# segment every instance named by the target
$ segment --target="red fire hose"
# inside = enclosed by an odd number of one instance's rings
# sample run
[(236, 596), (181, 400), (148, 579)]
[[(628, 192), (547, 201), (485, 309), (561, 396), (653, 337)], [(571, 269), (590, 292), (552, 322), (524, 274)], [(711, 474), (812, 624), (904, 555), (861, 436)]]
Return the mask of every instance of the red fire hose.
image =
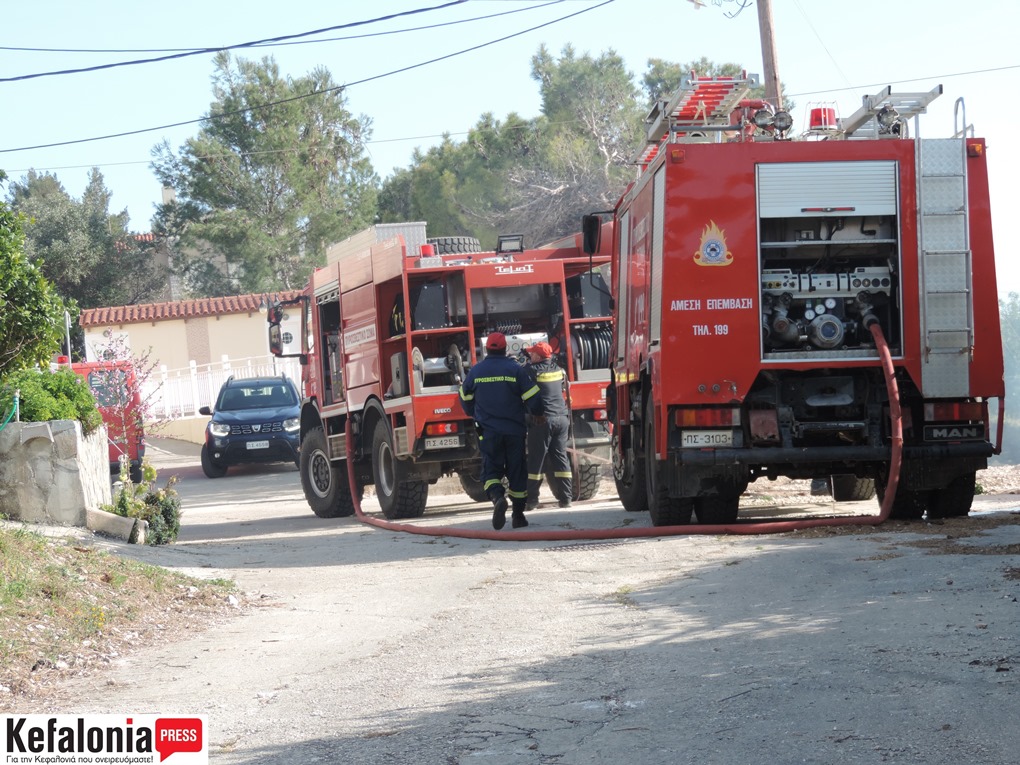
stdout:
[[(352, 497), (356, 516), (362, 522), (379, 528), (420, 535), (506, 541), (602, 540), (683, 535), (704, 535), (737, 534), (748, 535), (782, 533), (813, 528), (860, 525), (878, 525), (889, 518), (899, 479), (902, 453), (902, 419), (894, 367), (889, 349), (878, 322), (874, 317), (867, 317), (865, 321), (876, 343), (887, 385), (892, 431), (891, 455), (888, 479), (878, 515), (798, 519), (778, 521), (708, 525), (696, 524), (637, 528), (518, 531), (474, 530), (469, 529), (425, 527), (414, 524), (393, 522), (373, 517), (363, 513), (357, 496)], [(347, 455), (354, 454), (349, 418), (346, 429)], [(352, 459), (347, 460), (349, 486), (356, 486)]]

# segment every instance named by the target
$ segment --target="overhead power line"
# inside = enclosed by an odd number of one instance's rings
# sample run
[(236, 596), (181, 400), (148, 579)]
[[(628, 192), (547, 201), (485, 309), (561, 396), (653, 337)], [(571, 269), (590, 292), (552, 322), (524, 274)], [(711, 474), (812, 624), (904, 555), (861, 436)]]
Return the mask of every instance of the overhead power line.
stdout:
[(330, 88), (259, 105), (188, 120), (152, 127), (80, 139), (6, 149), (0, 149), (0, 154), (64, 146), (123, 137), (179, 127), (256, 111), (312, 97), (328, 94), (432, 64), (490, 46), (569, 19), (610, 4), (617, 0), (604, 0), (601, 3), (533, 27), (458, 51), (397, 69)]
[(226, 46), (193, 50), (152, 58), (102, 64), (94, 66), (37, 73), (0, 78), (0, 82), (12, 82), (44, 77), (80, 73), (159, 62), (224, 51), (255, 47), (260, 45), (316, 35), (321, 33), (371, 24), (400, 17), (443, 9), (468, 2), (468, 0), (453, 0), (442, 5), (416, 9), (367, 20), (332, 26), (306, 32), (263, 39)]
[[(550, 0), (545, 3), (523, 7), (501, 12), (451, 21), (392, 30), (310, 40), (294, 40), (256, 44), (251, 47), (264, 48), (315, 44), (360, 39), (429, 30), (490, 19), (543, 8), (564, 2), (567, 0)], [(0, 51), (52, 53), (100, 53), (104, 54), (121, 53), (170, 53), (183, 52), (202, 53), (212, 50), (218, 51), (227, 49), (212, 46), (202, 47), (142, 49), (86, 49), (64, 48), (47, 48), (0, 46)]]

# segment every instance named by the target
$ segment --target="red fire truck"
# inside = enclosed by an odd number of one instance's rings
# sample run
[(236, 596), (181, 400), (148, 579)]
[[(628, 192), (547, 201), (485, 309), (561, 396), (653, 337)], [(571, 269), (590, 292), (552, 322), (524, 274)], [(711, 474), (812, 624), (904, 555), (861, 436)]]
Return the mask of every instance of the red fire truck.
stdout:
[[(918, 117), (942, 91), (895, 94), (889, 89), (863, 99), (861, 110), (840, 121), (833, 106), (811, 109), (808, 129), (791, 138), (792, 116), (745, 97), (756, 76), (698, 78), (692, 74), (672, 97), (657, 104), (648, 117), (648, 144), (637, 159), (643, 170), (610, 214), (584, 216), (584, 250), (612, 254), (613, 325), (612, 380), (608, 394), (616, 485), (626, 510), (649, 511), (656, 525), (729, 523), (737, 518), (740, 495), (757, 478), (827, 479), (836, 500), (866, 499), (893, 486), (892, 518), (965, 516), (970, 511), (977, 472), (1001, 446), (1001, 420), (994, 444), (989, 429), (989, 401), (1005, 397), (984, 139), (974, 137), (961, 100), (956, 103), (954, 132), (947, 137), (920, 138)], [(892, 359), (902, 416), (903, 448), (898, 483), (890, 483), (891, 443), (890, 394), (879, 357), (885, 345)]]
[[(541, 249), (525, 249), (522, 235), (500, 237), (495, 252), (477, 252), (477, 241), (462, 237), (432, 239), (420, 246), (407, 246), (402, 235), (343, 253), (336, 261), (316, 271), (299, 299), (273, 304), (268, 315), (271, 352), (278, 356), (298, 356), (303, 364), (304, 402), (301, 417), (300, 474), (305, 495), (316, 516), (346, 516), (354, 511), (352, 495), (360, 496), (370, 483), (387, 518), (418, 517), (424, 512), (429, 485), (456, 472), (465, 491), (475, 501), (485, 501), (476, 431), (459, 405), (459, 386), (469, 367), (483, 355), (487, 335), (498, 330), (508, 337), (508, 354), (524, 359), (523, 349), (543, 340), (550, 343), (568, 374), (572, 416), (575, 498), (590, 499), (598, 488), (602, 462), (608, 462), (609, 438), (605, 402), (611, 330), (608, 286), (601, 269), (608, 266), (608, 256), (591, 258), (581, 252), (579, 237)], [(352, 461), (356, 486), (349, 486), (347, 461)]]

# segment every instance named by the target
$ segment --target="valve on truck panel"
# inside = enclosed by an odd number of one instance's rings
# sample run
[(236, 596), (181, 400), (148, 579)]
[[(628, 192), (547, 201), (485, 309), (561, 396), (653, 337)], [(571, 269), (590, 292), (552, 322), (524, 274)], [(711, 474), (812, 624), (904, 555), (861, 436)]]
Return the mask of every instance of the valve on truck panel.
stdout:
[(797, 272), (791, 269), (767, 269), (762, 272), (762, 325), (764, 342), (770, 349), (783, 351), (814, 348), (821, 350), (854, 349), (868, 344), (868, 335), (859, 331), (865, 316), (870, 315), (877, 321), (876, 306), (888, 303), (892, 285), (892, 275), (888, 267), (856, 267), (829, 273)]

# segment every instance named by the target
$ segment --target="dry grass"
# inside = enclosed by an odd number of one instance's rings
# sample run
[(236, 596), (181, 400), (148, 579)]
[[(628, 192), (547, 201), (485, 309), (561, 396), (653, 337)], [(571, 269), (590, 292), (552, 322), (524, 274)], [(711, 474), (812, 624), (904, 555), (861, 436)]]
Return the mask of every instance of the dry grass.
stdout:
[(111, 555), (66, 539), (49, 539), (23, 527), (7, 524), (0, 526), (0, 707), (8, 706), (1, 699), (41, 695), (56, 682), (109, 663), (140, 646), (176, 638), (238, 608), (232, 582), (201, 582), (167, 570)]

